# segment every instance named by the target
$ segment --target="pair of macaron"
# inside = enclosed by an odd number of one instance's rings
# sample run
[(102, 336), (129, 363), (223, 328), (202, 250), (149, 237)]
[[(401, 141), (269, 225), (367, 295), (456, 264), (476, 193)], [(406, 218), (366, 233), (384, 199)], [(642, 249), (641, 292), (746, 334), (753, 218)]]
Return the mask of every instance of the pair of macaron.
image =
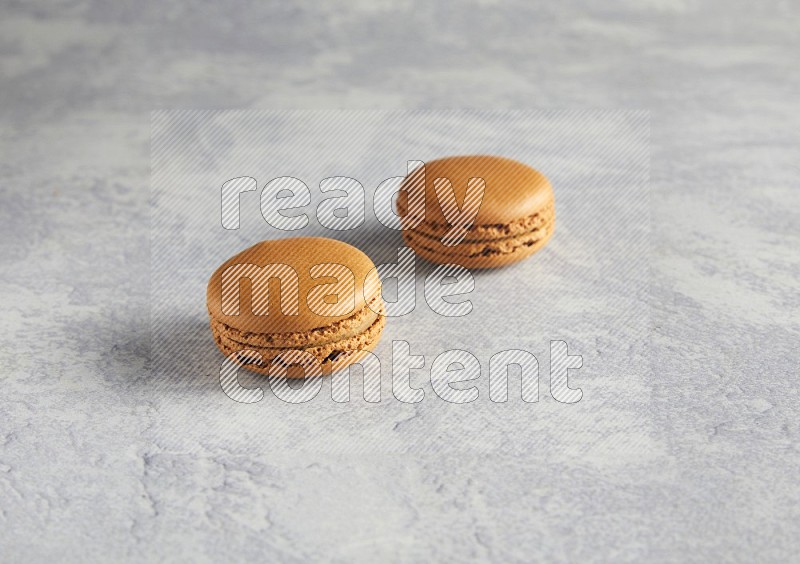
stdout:
[[(375, 264), (362, 251), (346, 243), (328, 238), (308, 237), (263, 241), (226, 260), (212, 275), (207, 288), (207, 303), (212, 333), (219, 349), (230, 359), (257, 373), (300, 377), (330, 373), (360, 360), (377, 345), (385, 324), (385, 311)], [(463, 156), (433, 160), (407, 177), (397, 203), (405, 242), (421, 257), (438, 264), (456, 264), (469, 268), (494, 268), (522, 260), (542, 248), (553, 234), (555, 219), (553, 189), (545, 176), (528, 166), (510, 159), (488, 156)]]

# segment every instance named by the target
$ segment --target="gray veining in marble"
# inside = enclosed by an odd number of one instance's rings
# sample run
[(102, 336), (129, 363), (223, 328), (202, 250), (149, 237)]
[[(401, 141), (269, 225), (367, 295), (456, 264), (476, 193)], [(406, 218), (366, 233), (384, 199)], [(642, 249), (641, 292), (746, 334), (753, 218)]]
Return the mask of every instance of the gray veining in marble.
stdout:
[[(0, 346), (0, 558), (4, 561), (436, 561), (792, 561), (800, 555), (798, 339), (800, 216), (799, 8), (796, 2), (773, 0), (755, 3), (686, 0), (529, 2), (405, 2), (254, 3), (122, 2), (7, 0), (0, 7), (0, 247), (3, 342)], [(620, 432), (604, 446), (591, 431), (611, 424), (590, 421), (557, 439), (569, 448), (530, 444), (529, 448), (395, 452), (248, 448), (248, 438), (266, 433), (255, 406), (251, 427), (197, 425), (211, 420), (162, 403), (166, 383), (150, 378), (149, 111), (166, 108), (613, 108), (651, 112), (651, 373), (619, 413), (621, 430), (632, 428), (631, 413), (641, 420), (640, 433)], [(447, 409), (420, 417), (411, 409), (374, 422), (376, 436), (427, 432), (445, 424)], [(320, 422), (330, 433), (347, 432), (347, 413)], [(600, 447), (631, 456), (610, 459)]]

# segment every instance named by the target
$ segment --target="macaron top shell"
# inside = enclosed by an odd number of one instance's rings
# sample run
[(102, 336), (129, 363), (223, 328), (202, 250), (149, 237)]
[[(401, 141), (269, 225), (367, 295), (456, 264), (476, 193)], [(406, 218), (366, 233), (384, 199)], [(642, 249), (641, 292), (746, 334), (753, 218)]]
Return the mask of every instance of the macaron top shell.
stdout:
[[(207, 286), (207, 304), (211, 318), (242, 332), (257, 333), (297, 333), (323, 327), (353, 317), (380, 294), (380, 285), (368, 284), (365, 298), (365, 281), (374, 264), (363, 252), (344, 242), (325, 238), (307, 237), (273, 240), (260, 242), (225, 261), (212, 275)], [(223, 278), (228, 281), (223, 293)], [(371, 276), (370, 280), (377, 281), (377, 276)], [(292, 281), (296, 272), (296, 284)], [(280, 273), (281, 279), (275, 278)]]
[[(485, 182), (485, 191), (482, 203), (473, 224), (478, 225), (504, 224), (532, 215), (553, 204), (553, 191), (550, 183), (544, 175), (527, 165), (508, 158), (484, 155), (447, 157), (426, 163), (424, 168), (425, 180), (425, 223), (447, 225), (448, 221), (444, 215), (434, 187), (434, 181), (439, 178), (446, 178), (450, 181), (458, 206), (463, 205), (469, 179), (482, 178)], [(409, 175), (404, 184), (407, 188), (420, 180), (421, 168)], [(407, 209), (406, 197), (399, 197), (397, 204), (399, 214), (404, 215)]]

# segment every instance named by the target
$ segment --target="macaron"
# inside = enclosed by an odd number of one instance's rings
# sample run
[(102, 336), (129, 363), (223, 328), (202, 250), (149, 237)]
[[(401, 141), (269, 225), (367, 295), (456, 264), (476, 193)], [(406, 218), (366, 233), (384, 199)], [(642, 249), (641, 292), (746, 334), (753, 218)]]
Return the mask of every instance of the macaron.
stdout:
[[(405, 243), (426, 260), (440, 264), (457, 264), (470, 268), (494, 268), (520, 261), (542, 248), (553, 235), (555, 224), (554, 194), (550, 182), (542, 173), (527, 165), (512, 159), (494, 156), (477, 155), (449, 157), (431, 161), (411, 173), (405, 180), (397, 204)], [(475, 206), (479, 206), (471, 223), (463, 222)], [(424, 207), (420, 195), (415, 197), (414, 190), (422, 191), (424, 185)], [(483, 193), (480, 199), (480, 183), (483, 179)]]
[(363, 252), (346, 243), (326, 238), (309, 237), (263, 241), (226, 260), (212, 275), (207, 286), (207, 304), (213, 338), (225, 356), (253, 372), (291, 377), (316, 376), (340, 369), (358, 360), (377, 345), (385, 324), (385, 312), (375, 265)]

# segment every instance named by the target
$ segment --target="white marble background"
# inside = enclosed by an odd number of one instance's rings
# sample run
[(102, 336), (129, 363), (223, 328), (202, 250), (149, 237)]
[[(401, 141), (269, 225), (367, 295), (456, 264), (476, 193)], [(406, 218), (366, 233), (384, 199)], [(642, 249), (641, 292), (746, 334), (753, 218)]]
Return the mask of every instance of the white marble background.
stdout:
[[(792, 561), (800, 550), (798, 469), (798, 306), (800, 74), (800, 10), (796, 2), (635, 1), (610, 4), (591, 2), (395, 2), (262, 3), (114, 2), (8, 0), (0, 5), (0, 291), (6, 337), (0, 347), (0, 560), (9, 561), (434, 561)], [(645, 439), (647, 455), (610, 460), (578, 447), (564, 453), (545, 448), (482, 453), (261, 451), (227, 443), (213, 430), (200, 433), (191, 414), (172, 419), (149, 376), (149, 118), (152, 108), (614, 108), (650, 110), (652, 121), (652, 378), (635, 398), (646, 436), (619, 434), (609, 446), (635, 453)]]

